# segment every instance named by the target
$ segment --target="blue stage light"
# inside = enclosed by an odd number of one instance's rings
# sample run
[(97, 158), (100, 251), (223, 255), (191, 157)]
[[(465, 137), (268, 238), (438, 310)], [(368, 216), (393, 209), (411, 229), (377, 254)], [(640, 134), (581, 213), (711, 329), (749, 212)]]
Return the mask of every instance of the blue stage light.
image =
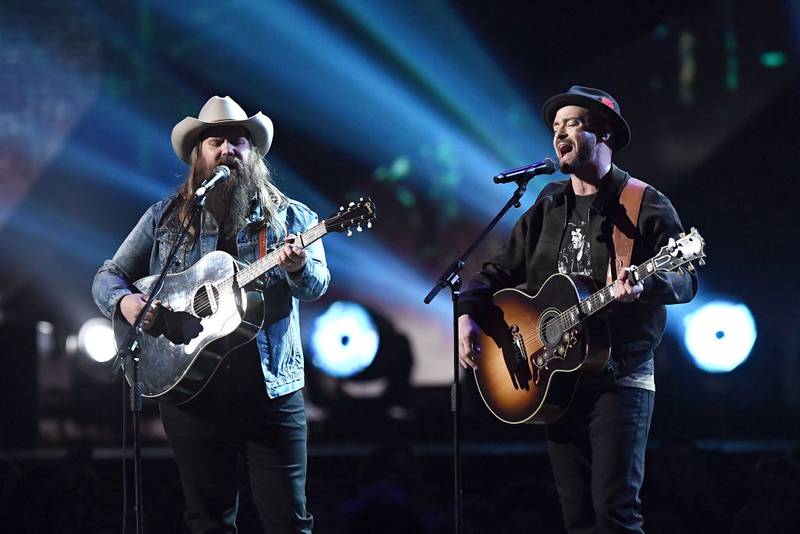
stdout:
[(314, 321), (311, 342), (313, 351), (312, 362), (315, 366), (327, 374), (337, 378), (348, 378), (367, 368), (376, 357), (379, 341), (379, 335), (376, 327), (367, 310), (362, 306), (352, 302), (338, 301), (331, 304), (329, 308)]
[(715, 300), (702, 306), (684, 318), (684, 342), (696, 365), (704, 371), (717, 373), (731, 371), (745, 361), (749, 355), (757, 337), (755, 321), (750, 311), (746, 305), (719, 300)]

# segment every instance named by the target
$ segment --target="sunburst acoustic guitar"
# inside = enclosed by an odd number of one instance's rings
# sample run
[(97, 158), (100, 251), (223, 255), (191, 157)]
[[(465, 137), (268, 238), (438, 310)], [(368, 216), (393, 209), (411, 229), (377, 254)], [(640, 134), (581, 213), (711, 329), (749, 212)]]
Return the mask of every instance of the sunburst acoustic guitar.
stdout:
[[(613, 284), (597, 291), (594, 282), (589, 277), (555, 274), (547, 279), (534, 297), (516, 289), (503, 289), (494, 294), (490, 313), (479, 321), (482, 331), (479, 338), (482, 349), (479, 366), (475, 371), (476, 382), (483, 401), (494, 416), (507, 423), (551, 423), (566, 413), (580, 375), (601, 370), (609, 359), (609, 348), (606, 324), (595, 314), (614, 301)], [(630, 267), (630, 275), (635, 282), (642, 281), (655, 273), (693, 267), (690, 262), (697, 260), (701, 266), (705, 257), (704, 241), (694, 227), (690, 232), (670, 241), (654, 257), (640, 265)]]

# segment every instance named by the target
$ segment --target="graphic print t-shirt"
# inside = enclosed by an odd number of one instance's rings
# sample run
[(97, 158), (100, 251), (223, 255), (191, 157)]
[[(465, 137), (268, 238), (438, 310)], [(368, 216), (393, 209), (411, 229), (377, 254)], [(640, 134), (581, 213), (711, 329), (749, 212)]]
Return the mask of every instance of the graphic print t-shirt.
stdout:
[[(582, 196), (575, 195), (575, 201), (571, 209), (566, 231), (562, 239), (558, 260), (558, 272), (564, 274), (578, 274), (591, 276), (592, 272), (591, 257), (591, 243), (586, 235), (588, 220), (588, 211), (597, 194)], [(648, 360), (627, 374), (623, 375), (618, 367), (612, 362), (610, 364), (617, 386), (634, 387), (655, 392), (654, 369), (653, 360)]]
[(591, 241), (587, 238), (588, 210), (597, 195), (596, 194), (581, 196), (575, 195), (575, 202), (571, 209), (566, 231), (563, 235), (558, 260), (558, 272), (564, 274), (578, 274), (591, 276), (592, 272), (591, 259)]

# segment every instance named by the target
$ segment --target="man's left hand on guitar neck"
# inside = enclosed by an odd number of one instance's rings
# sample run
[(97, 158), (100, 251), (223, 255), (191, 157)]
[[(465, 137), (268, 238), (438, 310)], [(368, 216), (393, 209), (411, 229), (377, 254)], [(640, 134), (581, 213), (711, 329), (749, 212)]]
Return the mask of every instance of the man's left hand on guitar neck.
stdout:
[(630, 272), (628, 269), (624, 269), (619, 272), (618, 279), (614, 281), (614, 298), (621, 302), (631, 302), (638, 300), (643, 290), (643, 285), (641, 281), (634, 285), (630, 276)]

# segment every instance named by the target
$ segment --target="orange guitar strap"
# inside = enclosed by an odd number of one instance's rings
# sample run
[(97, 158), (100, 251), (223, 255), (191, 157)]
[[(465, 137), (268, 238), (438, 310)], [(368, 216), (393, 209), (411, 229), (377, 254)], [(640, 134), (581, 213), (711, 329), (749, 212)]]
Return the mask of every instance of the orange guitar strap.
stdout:
[[(610, 258), (607, 275), (607, 284), (611, 284), (621, 270), (630, 265), (634, 241), (642, 199), (647, 184), (630, 176), (620, 196), (620, 203), (628, 220), (615, 221), (613, 232), (614, 256)], [(629, 229), (626, 233), (620, 227), (622, 223)]]

